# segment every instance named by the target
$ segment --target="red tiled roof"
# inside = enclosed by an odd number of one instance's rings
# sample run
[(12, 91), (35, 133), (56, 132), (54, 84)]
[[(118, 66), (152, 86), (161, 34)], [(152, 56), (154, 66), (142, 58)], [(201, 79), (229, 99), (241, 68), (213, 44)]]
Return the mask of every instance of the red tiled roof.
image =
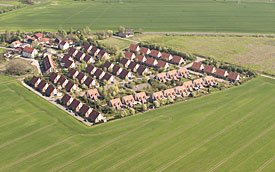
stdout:
[(155, 59), (150, 57), (147, 57), (146, 61), (144, 62), (148, 65), (153, 66), (155, 61)]
[(216, 71), (216, 75), (221, 77), (225, 77), (226, 71), (227, 70), (218, 68)]
[(169, 61), (171, 59), (169, 59), (171, 56), (171, 54), (167, 53), (162, 53), (161, 58), (161, 59)]
[(150, 55), (154, 57), (158, 57), (159, 51), (157, 50), (151, 50)]
[(213, 73), (213, 69), (216, 68), (212, 65), (206, 65), (205, 64), (204, 69), (203, 71), (207, 73)]
[(149, 48), (145, 47), (140, 47), (140, 53), (145, 54), (148, 52)]
[(134, 53), (132, 52), (125, 51), (127, 52), (124, 53), (125, 57), (126, 58), (131, 60)]
[(91, 90), (87, 90), (87, 95), (88, 93), (89, 97), (93, 97), (96, 101), (98, 99), (96, 98), (100, 96), (100, 95), (97, 89), (89, 89)]
[(229, 72), (228, 78), (232, 80), (237, 80), (237, 79), (239, 75), (238, 73), (234, 72)]
[(25, 46), (23, 50), (24, 52), (28, 53), (32, 53), (34, 50), (35, 49), (27, 46)]
[(193, 62), (192, 67), (190, 68), (197, 70), (201, 70), (201, 67), (203, 64), (199, 62)]
[(132, 51), (137, 51), (138, 45), (132, 44), (131, 44), (129, 48), (131, 52)]
[(178, 56), (173, 56), (172, 61), (173, 63), (180, 64), (183, 59), (182, 57)]
[(158, 62), (157, 67), (162, 68), (166, 67), (166, 66), (168, 63), (162, 60), (158, 60)]
[(146, 56), (138, 54), (137, 54), (135, 58), (135, 60), (136, 58), (138, 62), (144, 62), (144, 57)]

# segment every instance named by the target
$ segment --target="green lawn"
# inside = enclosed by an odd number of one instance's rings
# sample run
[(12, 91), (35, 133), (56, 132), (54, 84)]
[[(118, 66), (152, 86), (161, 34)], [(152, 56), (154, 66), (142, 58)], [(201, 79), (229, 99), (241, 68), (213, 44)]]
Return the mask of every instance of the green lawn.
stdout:
[(103, 30), (117, 30), (118, 26), (122, 25), (137, 30), (141, 28), (145, 31), (156, 31), (181, 32), (185, 31), (198, 32), (246, 32), (269, 33), (273, 33), (275, 26), (275, 3), (263, 1), (257, 2), (243, 2), (239, 4), (235, 1), (225, 1), (203, 0), (192, 1), (188, 0), (98, 0), (94, 1), (90, 0), (85, 1), (61, 0), (45, 1), (38, 4), (0, 15), (0, 29), (32, 31), (36, 30), (55, 31), (61, 27), (67, 29), (71, 27), (75, 29), (90, 26), (94, 31)]
[(225, 61), (250, 68), (255, 70), (262, 71), (272, 74), (275, 74), (275, 39), (273, 38), (238, 37), (218, 37), (196, 36), (183, 36), (175, 35), (177, 36), (153, 35), (146, 35), (143, 34), (135, 37), (135, 39), (139, 41), (146, 41), (174, 48), (179, 51), (199, 54), (207, 56), (213, 56), (217, 59)]
[(211, 169), (218, 171), (252, 171), (264, 167), (262, 171), (275, 171), (274, 161), (275, 147), (275, 124), (274, 107), (275, 80), (263, 78), (258, 78), (238, 87), (183, 103), (177, 104), (131, 117), (88, 128), (78, 122), (73, 118), (20, 85), (18, 81), (12, 81), (11, 78), (1, 76), (0, 83), (0, 171), (120, 171), (205, 171)]
[(118, 38), (111, 37), (103, 40), (98, 40), (99, 42), (107, 46), (118, 46), (120, 50), (127, 48), (131, 45), (129, 44), (133, 44), (132, 42), (125, 40), (118, 39)]
[(8, 1), (2, 0), (4, 1), (1, 0), (0, 3), (0, 10), (9, 9), (14, 8), (16, 6), (21, 6), (24, 4), (22, 2), (16, 1)]

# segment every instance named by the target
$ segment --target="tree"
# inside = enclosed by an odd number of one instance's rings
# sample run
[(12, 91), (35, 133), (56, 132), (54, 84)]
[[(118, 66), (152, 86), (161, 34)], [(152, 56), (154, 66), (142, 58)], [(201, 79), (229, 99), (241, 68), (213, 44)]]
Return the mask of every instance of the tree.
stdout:
[(124, 33), (126, 29), (124, 28), (126, 27), (121, 26), (120, 25), (118, 29), (119, 33)]
[(132, 108), (130, 108), (129, 111), (130, 115), (134, 115), (135, 114), (135, 110)]
[(158, 101), (154, 101), (153, 104), (156, 108), (160, 107), (160, 103)]
[(145, 104), (142, 105), (142, 110), (145, 111), (147, 110), (147, 105)]
[(174, 101), (170, 96), (168, 99), (168, 103), (174, 103)]

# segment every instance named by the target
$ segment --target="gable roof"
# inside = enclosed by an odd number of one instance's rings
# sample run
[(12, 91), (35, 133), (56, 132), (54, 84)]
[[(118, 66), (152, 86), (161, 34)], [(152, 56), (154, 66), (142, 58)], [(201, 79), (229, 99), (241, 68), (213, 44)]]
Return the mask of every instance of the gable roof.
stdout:
[(79, 72), (76, 78), (80, 81), (79, 82), (85, 77), (85, 74), (81, 72)]
[(89, 87), (92, 83), (94, 80), (93, 78), (89, 77), (87, 77), (87, 78), (84, 82), (85, 85)]
[(74, 99), (70, 105), (70, 106), (73, 110), (77, 110), (75, 109), (79, 106), (80, 102), (79, 100), (75, 99)]
[(71, 96), (67, 94), (63, 94), (65, 95), (61, 98), (61, 101), (63, 104), (67, 104), (68, 102), (71, 98)]
[(118, 74), (117, 73), (121, 68), (119, 65), (115, 64), (113, 68), (113, 69), (112, 73), (114, 74)]
[(126, 51), (124, 52), (125, 58), (126, 58), (131, 60), (133, 55), (135, 54), (132, 52)]
[(144, 54), (148, 54), (147, 53), (149, 49), (150, 48), (144, 47), (140, 47), (140, 53)]
[(103, 80), (109, 81), (111, 79), (112, 75), (106, 72), (102, 79)]
[(131, 44), (129, 48), (131, 52), (132, 51), (137, 51), (137, 50), (139, 46), (134, 44)]
[(181, 62), (182, 60), (183, 62), (183, 58), (179, 56), (173, 56), (172, 61), (173, 63), (180, 64)]
[(72, 88), (75, 84), (73, 82), (69, 80), (65, 87), (65, 88), (67, 91), (71, 91)]
[(26, 46), (25, 46), (23, 50), (23, 52), (29, 53), (33, 53), (34, 49), (34, 48)]
[(53, 71), (50, 75), (49, 79), (51, 80), (49, 81), (55, 82), (53, 81), (57, 78), (58, 74), (54, 72)]
[(142, 101), (144, 104), (146, 101), (147, 97), (145, 92), (139, 92), (141, 93), (136, 93), (135, 95), (138, 101)]
[(50, 84), (47, 88), (45, 92), (46, 92), (47, 95), (51, 95), (51, 94), (55, 89), (55, 87), (54, 86)]
[(79, 112), (83, 115), (85, 115), (88, 111), (90, 108), (90, 107), (85, 104), (83, 104), (79, 110)]
[(68, 54), (73, 55), (77, 50), (75, 48), (71, 47), (68, 52)]
[(156, 99), (164, 98), (163, 92), (162, 91), (156, 92), (155, 92), (151, 95), (154, 96), (155, 100)]
[(151, 50), (150, 55), (154, 57), (158, 57), (158, 56), (160, 52), (157, 50), (153, 50), (155, 49)]
[(128, 69), (132, 69), (131, 70), (135, 68), (137, 68), (135, 67), (139, 64), (137, 63), (132, 61), (129, 65), (128, 68)]
[(72, 77), (77, 73), (79, 72), (75, 69), (73, 68), (72, 67), (69, 71), (69, 73), (68, 73), (70, 77)]
[(88, 65), (86, 69), (86, 72), (90, 74), (93, 69), (96, 68), (96, 67), (92, 65)]
[(89, 55), (86, 54), (84, 58), (83, 59), (87, 64), (88, 62), (91, 58), (92, 58), (92, 62), (94, 62), (94, 59)]
[(121, 105), (122, 104), (120, 98), (118, 98), (110, 100), (111, 105), (114, 106), (114, 104), (120, 104)]
[(144, 55), (137, 54), (135, 58), (135, 60), (136, 58), (138, 62), (144, 62), (144, 57), (146, 61), (146, 59)]
[(97, 54), (102, 57), (103, 56), (105, 55), (106, 51), (104, 50), (99, 50), (101, 51)]
[(137, 72), (139, 75), (143, 75), (144, 71), (145, 73), (146, 67), (142, 65), (140, 65), (137, 70)]
[(59, 80), (57, 82), (61, 85), (66, 81), (66, 80), (67, 79), (62, 76), (60, 76)]
[(224, 69), (218, 68), (216, 71), (216, 75), (221, 77), (225, 77), (227, 71)]
[(29, 82), (32, 86), (33, 85), (37, 82), (39, 78), (35, 76), (33, 76)]
[(235, 72), (229, 72), (228, 78), (235, 81), (236, 80), (238, 79), (239, 74)]
[(38, 85), (38, 89), (41, 90), (45, 87), (47, 83), (43, 80), (41, 80), (41, 81)]
[(107, 69), (108, 70), (110, 66), (112, 66), (113, 63), (109, 62), (110, 61), (105, 61), (105, 62), (102, 67)]
[(34, 36), (37, 38), (41, 38), (43, 35), (43, 34), (39, 32), (40, 33), (36, 33)]
[(91, 48), (91, 45), (87, 43), (85, 43), (84, 46), (84, 50), (86, 51)]
[(96, 77), (97, 78), (101, 77), (100, 76), (104, 71), (100, 69), (97, 69), (94, 74)]
[(126, 77), (129, 73), (129, 71), (125, 69), (122, 69), (122, 71), (119, 75), (120, 78), (125, 79)]
[(68, 44), (68, 42), (64, 41), (63, 41), (59, 44), (63, 46), (66, 44)]
[(213, 69), (216, 67), (212, 65), (206, 65), (205, 64), (204, 69), (203, 71), (207, 73), (213, 73)]
[(89, 114), (89, 117), (91, 121), (95, 121), (100, 114), (98, 111), (94, 110)]
[(145, 62), (148, 66), (149, 65), (153, 66), (156, 60), (156, 59), (149, 57), (148, 56)]
[(169, 61), (171, 59), (168, 59), (172, 56), (170, 55), (172, 54), (166, 53), (165, 52), (161, 54), (161, 59)]
[(52, 57), (47, 55), (43, 60), (44, 65), (45, 69), (45, 71), (47, 71), (51, 68), (54, 68), (52, 69), (56, 70), (56, 67), (54, 62), (52, 58), (50, 58)]
[(94, 55), (98, 50), (98, 48), (94, 46), (93, 47), (90, 52), (90, 53)]
[(193, 62), (192, 67), (190, 68), (197, 70), (201, 70), (201, 68), (203, 64), (199, 62)]
[(157, 67), (162, 68), (166, 67), (166, 66), (168, 63), (162, 60), (158, 60)]
[(122, 58), (120, 62), (124, 67), (130, 60), (125, 58)]
[(76, 55), (76, 59), (78, 60), (82, 60), (80, 58), (82, 57), (84, 53), (79, 51), (78, 52)]

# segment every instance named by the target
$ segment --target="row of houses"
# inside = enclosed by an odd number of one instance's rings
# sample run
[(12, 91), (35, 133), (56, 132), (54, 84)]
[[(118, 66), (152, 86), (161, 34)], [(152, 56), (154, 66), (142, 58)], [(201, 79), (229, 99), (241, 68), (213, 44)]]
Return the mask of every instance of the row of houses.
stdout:
[(94, 123), (97, 123), (101, 121), (106, 121), (106, 119), (101, 113), (97, 111), (85, 104), (81, 102), (81, 101), (71, 97), (71, 96), (67, 94), (63, 94), (65, 95), (60, 99), (61, 103), (68, 107), (80, 115), (84, 116), (90, 121)]
[(145, 56), (155, 57), (153, 58), (161, 59), (170, 63), (178, 65), (184, 64), (185, 62), (183, 58), (183, 57), (178, 56), (169, 54), (170, 53), (161, 52), (157, 50), (150, 50), (149, 48), (145, 47), (139, 47), (139, 45), (131, 44), (129, 48), (130, 52), (137, 54), (138, 51), (142, 56), (146, 55)]
[(88, 88), (92, 88), (92, 87), (96, 86), (96, 80), (89, 76), (87, 76), (82, 72), (80, 72), (73, 68), (71, 68), (69, 72), (69, 78), (70, 76), (73, 80), (76, 79), (78, 80), (80, 84), (85, 84)]
[(66, 89), (67, 92), (71, 92), (72, 91), (77, 90), (78, 86), (75, 83), (68, 79), (63, 76), (59, 75), (58, 73), (52, 72), (50, 75), (49, 80), (56, 85), (58, 85), (59, 84), (61, 88)]
[(152, 94), (151, 96), (147, 96), (145, 92), (136, 93), (133, 97), (133, 95), (129, 95), (125, 96), (120, 99), (120, 98), (113, 99), (108, 102), (109, 106), (113, 107), (119, 111), (122, 107), (124, 105), (128, 107), (132, 107), (137, 104), (143, 104), (148, 103), (146, 102), (150, 100), (152, 101), (164, 99), (169, 97), (173, 99), (177, 98), (178, 97), (184, 97), (189, 95), (192, 91), (205, 88), (207, 86), (212, 86), (216, 84), (214, 77), (210, 76), (206, 76), (205, 78), (201, 78), (191, 81), (184, 82), (182, 86), (177, 86), (177, 87), (153, 93)]
[(189, 71), (185, 68), (180, 68), (179, 70), (175, 70), (177, 69), (167, 72), (160, 73), (155, 76), (155, 79), (159, 80), (161, 82), (166, 82), (172, 80), (176, 80), (176, 81), (180, 78), (185, 77), (183, 78), (188, 78), (189, 76)]
[(114, 64), (108, 61), (105, 61), (105, 62), (102, 67), (103, 68), (104, 68), (111, 73), (117, 76), (122, 79), (131, 79), (133, 76), (132, 72), (129, 71), (121, 67), (117, 64)]
[(58, 94), (58, 90), (51, 84), (48, 83), (44, 80), (38, 77), (34, 76), (33, 76), (29, 82), (29, 84), (33, 87), (37, 89), (41, 92), (46, 94), (46, 95), (50, 97), (55, 96)]
[(227, 78), (232, 81), (239, 81), (240, 79), (240, 74), (235, 72), (229, 72), (224, 69), (219, 68), (217, 69), (216, 70), (215, 66), (211, 65), (205, 65), (199, 62), (194, 62), (192, 65), (191, 69), (195, 71), (202, 72), (204, 72), (208, 74), (209, 75), (215, 75), (217, 77), (225, 79)]
[(115, 82), (115, 78), (109, 73), (102, 70), (92, 65), (88, 65), (86, 68), (86, 72), (90, 75), (94, 76), (98, 79), (102, 81), (107, 81), (107, 83), (113, 83)]
[(110, 54), (108, 54), (105, 50), (98, 48), (95, 46), (93, 46), (89, 44), (85, 43), (83, 49), (83, 51), (88, 53), (95, 57), (97, 57), (99, 59), (110, 59)]
[(148, 68), (142, 65), (137, 63), (137, 62), (132, 61), (126, 58), (122, 58), (124, 59), (121, 59), (120, 63), (126, 68), (133, 71), (134, 72), (138, 73), (139, 75), (143, 75), (150, 72)]
[(83, 61), (82, 60), (86, 62), (88, 64), (93, 63), (95, 62), (94, 58), (89, 55), (77, 50), (78, 49), (76, 49), (72, 47), (71, 47), (68, 52), (69, 56), (70, 55), (79, 61)]

